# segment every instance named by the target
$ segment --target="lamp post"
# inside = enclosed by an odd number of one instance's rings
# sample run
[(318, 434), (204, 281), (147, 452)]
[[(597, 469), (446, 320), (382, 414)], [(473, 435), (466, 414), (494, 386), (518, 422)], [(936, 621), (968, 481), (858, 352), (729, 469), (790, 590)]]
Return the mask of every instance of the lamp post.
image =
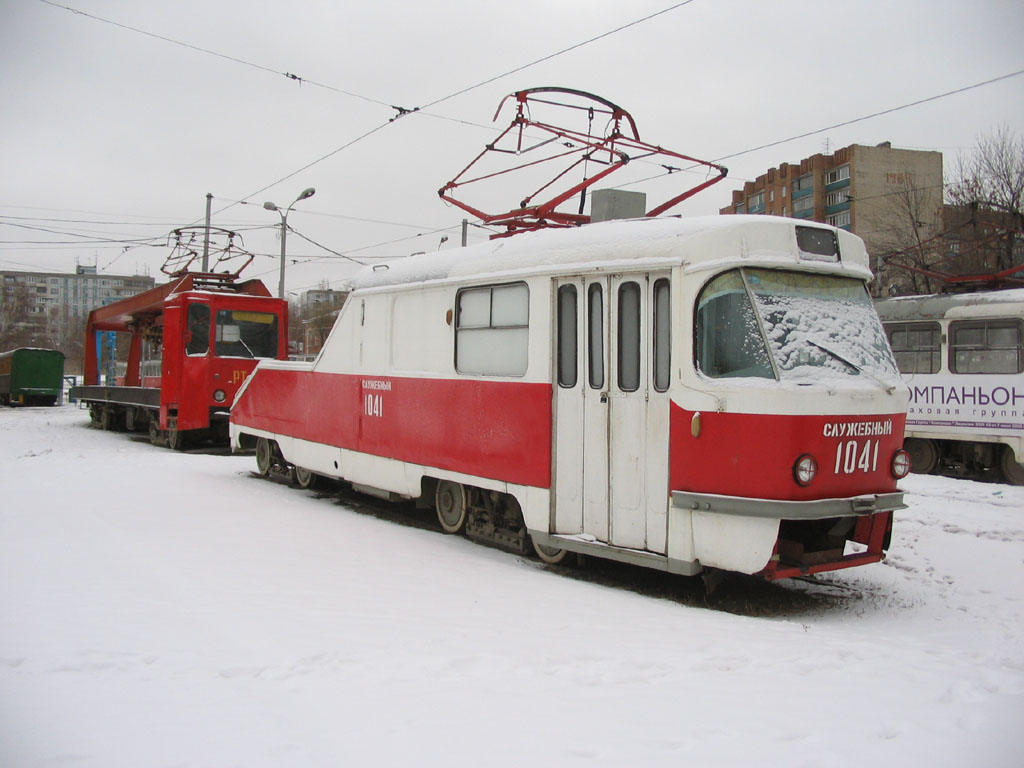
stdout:
[(285, 281), (286, 247), (287, 217), (290, 212), (296, 203), (302, 200), (309, 198), (315, 194), (315, 188), (310, 187), (302, 191), (292, 204), (282, 212), (279, 206), (272, 202), (266, 202), (262, 205), (265, 209), (277, 212), (281, 218), (281, 245), (280, 266), (279, 289), (279, 298), (285, 298)]

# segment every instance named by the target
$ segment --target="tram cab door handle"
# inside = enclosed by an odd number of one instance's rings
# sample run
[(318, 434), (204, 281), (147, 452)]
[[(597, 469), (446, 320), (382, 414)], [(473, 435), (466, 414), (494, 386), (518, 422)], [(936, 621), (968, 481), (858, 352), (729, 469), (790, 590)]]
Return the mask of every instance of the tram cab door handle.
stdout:
[(600, 393), (600, 403), (605, 404), (608, 402), (608, 394), (605, 390)]

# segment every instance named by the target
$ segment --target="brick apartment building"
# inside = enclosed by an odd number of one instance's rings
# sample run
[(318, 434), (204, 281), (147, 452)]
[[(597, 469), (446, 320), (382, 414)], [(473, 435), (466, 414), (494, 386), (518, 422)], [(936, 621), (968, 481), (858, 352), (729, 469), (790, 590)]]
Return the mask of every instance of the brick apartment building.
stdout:
[(940, 152), (897, 149), (887, 142), (876, 146), (852, 145), (828, 155), (816, 154), (797, 163), (783, 163), (733, 191), (731, 204), (721, 209), (720, 214), (760, 214), (786, 216), (822, 222), (853, 232), (863, 238), (877, 268), (884, 256), (939, 236), (943, 230), (943, 158)]

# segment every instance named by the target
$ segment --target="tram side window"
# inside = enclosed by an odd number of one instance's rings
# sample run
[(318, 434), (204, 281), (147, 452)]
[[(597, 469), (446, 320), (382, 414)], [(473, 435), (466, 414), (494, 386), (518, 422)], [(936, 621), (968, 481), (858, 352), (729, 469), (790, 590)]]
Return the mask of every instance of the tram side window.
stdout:
[(696, 365), (705, 375), (716, 378), (744, 377), (775, 378), (755, 314), (738, 271), (731, 271), (716, 277), (702, 290), (698, 303), (695, 327)]
[(640, 288), (638, 283), (628, 282), (620, 285), (618, 297), (618, 385), (620, 390), (630, 392), (638, 390), (640, 385), (641, 339), (640, 310)]
[(1019, 373), (1023, 370), (1024, 354), (1022, 350), (1022, 323), (1017, 320), (990, 320), (986, 321), (966, 321), (950, 323), (950, 366), (954, 373), (966, 374)]
[(668, 280), (660, 279), (654, 284), (654, 386), (657, 391), (663, 392), (667, 390), (669, 386), (671, 364), (670, 360), (671, 336), (670, 293)]
[(940, 327), (938, 323), (892, 323), (884, 325), (899, 371), (905, 374), (932, 374), (938, 372), (940, 367)]
[(603, 327), (604, 315), (602, 285), (593, 282), (588, 289), (588, 365), (589, 386), (594, 389), (602, 389), (605, 383), (604, 364), (604, 331)]
[(210, 309), (207, 304), (191, 303), (188, 308), (187, 319), (188, 331), (186, 335), (186, 354), (192, 356), (205, 355), (209, 350)]
[(578, 379), (577, 302), (577, 291), (575, 285), (562, 285), (558, 291), (558, 380), (561, 387), (570, 388), (575, 387)]
[(277, 316), (271, 313), (230, 310), (218, 310), (216, 320), (215, 354), (219, 357), (274, 358), (277, 354), (278, 339)]
[(455, 362), (458, 373), (501, 376), (521, 376), (526, 373), (528, 361), (529, 292), (526, 283), (465, 289), (459, 292), (456, 299), (457, 308)]

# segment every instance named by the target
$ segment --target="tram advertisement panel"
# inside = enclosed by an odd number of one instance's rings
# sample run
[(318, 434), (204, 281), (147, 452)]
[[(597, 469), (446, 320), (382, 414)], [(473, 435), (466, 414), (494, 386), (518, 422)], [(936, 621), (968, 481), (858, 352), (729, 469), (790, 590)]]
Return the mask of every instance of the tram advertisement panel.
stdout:
[(980, 428), (988, 431), (1019, 435), (1024, 432), (1024, 384), (1018, 376), (966, 375), (906, 376), (911, 397), (907, 419), (908, 428), (916, 426), (942, 427), (976, 430)]

